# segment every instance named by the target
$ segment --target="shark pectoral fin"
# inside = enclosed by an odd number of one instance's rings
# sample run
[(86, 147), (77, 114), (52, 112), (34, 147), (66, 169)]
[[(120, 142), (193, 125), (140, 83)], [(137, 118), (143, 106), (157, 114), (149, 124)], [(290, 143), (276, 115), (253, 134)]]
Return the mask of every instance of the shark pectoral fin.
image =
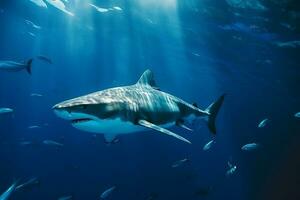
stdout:
[(109, 144), (114, 142), (116, 140), (116, 136), (118, 135), (112, 134), (104, 134), (104, 138), (106, 143), (110, 143)]
[(177, 120), (176, 123), (176, 125), (180, 127), (189, 131), (193, 131), (193, 130), (185, 125), (184, 126), (184, 121), (182, 120)]
[(191, 144), (192, 143), (188, 140), (168, 130), (156, 125), (149, 122), (145, 120), (140, 120), (139, 119), (138, 124), (144, 127), (152, 129), (168, 135), (171, 136), (172, 136), (187, 143)]

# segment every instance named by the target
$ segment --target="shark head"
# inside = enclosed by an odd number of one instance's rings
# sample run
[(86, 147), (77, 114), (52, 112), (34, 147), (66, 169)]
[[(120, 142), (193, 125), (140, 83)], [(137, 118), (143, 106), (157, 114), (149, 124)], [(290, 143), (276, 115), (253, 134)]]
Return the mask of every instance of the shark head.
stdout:
[(108, 95), (103, 94), (100, 92), (72, 99), (56, 104), (53, 108), (56, 115), (61, 118), (67, 120), (76, 128), (84, 131), (93, 132), (98, 132), (105, 131), (103, 128), (108, 120), (112, 120), (118, 116), (119, 111), (119, 107), (117, 103), (110, 99)]

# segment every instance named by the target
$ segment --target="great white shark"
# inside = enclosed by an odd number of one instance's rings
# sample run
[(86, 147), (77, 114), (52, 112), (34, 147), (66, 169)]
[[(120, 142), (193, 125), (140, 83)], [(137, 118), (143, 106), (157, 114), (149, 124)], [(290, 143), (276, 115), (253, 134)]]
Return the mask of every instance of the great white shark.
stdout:
[(151, 130), (174, 137), (188, 143), (192, 142), (175, 133), (166, 128), (176, 125), (188, 130), (192, 130), (186, 125), (189, 120), (197, 118), (202, 118), (206, 120), (209, 130), (214, 134), (216, 134), (215, 120), (218, 113), (223, 102), (225, 95), (222, 95), (219, 99), (203, 111), (195, 104), (190, 104), (179, 98), (162, 91), (156, 86), (153, 74), (150, 70), (146, 70), (142, 75), (136, 84), (128, 86), (118, 87), (107, 89), (65, 101), (55, 105), (53, 109), (57, 116), (69, 121), (75, 128), (85, 131), (103, 134), (107, 142), (113, 141), (117, 135), (126, 134)]

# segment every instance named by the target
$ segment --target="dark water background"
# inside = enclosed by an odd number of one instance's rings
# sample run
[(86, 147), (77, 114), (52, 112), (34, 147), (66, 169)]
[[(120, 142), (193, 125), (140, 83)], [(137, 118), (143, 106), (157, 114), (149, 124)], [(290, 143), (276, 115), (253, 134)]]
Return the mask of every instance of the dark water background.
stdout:
[[(98, 199), (102, 191), (113, 185), (117, 185), (117, 189), (108, 199), (147, 199), (152, 195), (156, 200), (177, 199), (300, 199), (300, 121), (293, 115), (300, 110), (300, 88), (299, 46), (282, 48), (278, 43), (300, 40), (300, 5), (295, 1), (260, 1), (268, 9), (263, 11), (251, 8), (234, 8), (224, 0), (156, 1), (152, 0), (112, 1), (92, 1), (96, 5), (102, 7), (120, 6), (123, 10), (100, 13), (88, 5), (88, 1), (69, 1), (67, 8), (76, 14), (73, 18), (50, 5), (45, 10), (28, 1), (0, 0), (0, 60), (24, 60), (42, 54), (54, 60), (52, 66), (34, 59), (31, 77), (25, 72), (14, 73), (0, 72), (0, 107), (10, 107), (16, 111), (11, 115), (0, 116), (0, 192), (5, 191), (14, 179), (36, 177), (40, 179), (40, 186), (14, 193), (11, 199), (35, 199), (52, 200), (65, 195), (73, 195), (75, 199)], [(149, 133), (121, 136), (118, 144), (106, 146), (102, 136), (77, 130), (53, 114), (51, 107), (61, 101), (110, 87), (135, 83), (146, 68), (151, 69), (160, 88), (189, 102), (196, 102), (203, 109), (224, 92), (228, 94), (217, 121), (218, 133), (215, 138), (216, 143), (210, 151), (204, 152), (201, 147), (213, 138), (204, 123), (200, 121), (193, 133), (174, 127), (174, 131), (191, 140), (193, 144), (188, 145), (169, 137)], [(240, 146), (251, 142), (261, 143), (261, 148), (254, 152), (242, 152)], [(63, 143), (64, 147), (59, 149), (40, 144), (44, 139), (50, 139)], [(237, 165), (237, 172), (229, 178), (225, 177), (228, 160)], [(174, 162), (187, 157), (191, 162), (179, 168), (170, 167)], [(256, 127), (263, 118), (270, 118), (270, 123), (261, 130)], [(25, 23), (26, 18), (43, 28), (37, 31)], [(24, 147), (19, 144), (21, 140), (34, 141), (37, 145)], [(41, 93), (44, 97), (31, 97), (30, 93)], [(40, 129), (27, 129), (32, 125), (40, 125)], [(35, 38), (27, 33), (34, 32)]]

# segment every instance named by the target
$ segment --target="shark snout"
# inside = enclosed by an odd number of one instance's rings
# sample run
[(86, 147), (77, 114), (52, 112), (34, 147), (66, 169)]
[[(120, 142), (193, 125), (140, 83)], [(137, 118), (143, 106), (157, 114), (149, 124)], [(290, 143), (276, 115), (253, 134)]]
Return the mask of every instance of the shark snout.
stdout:
[(60, 105), (56, 105), (52, 107), (52, 109), (57, 116), (64, 119), (69, 120), (73, 119), (72, 118), (71, 112), (66, 109), (59, 106)]

